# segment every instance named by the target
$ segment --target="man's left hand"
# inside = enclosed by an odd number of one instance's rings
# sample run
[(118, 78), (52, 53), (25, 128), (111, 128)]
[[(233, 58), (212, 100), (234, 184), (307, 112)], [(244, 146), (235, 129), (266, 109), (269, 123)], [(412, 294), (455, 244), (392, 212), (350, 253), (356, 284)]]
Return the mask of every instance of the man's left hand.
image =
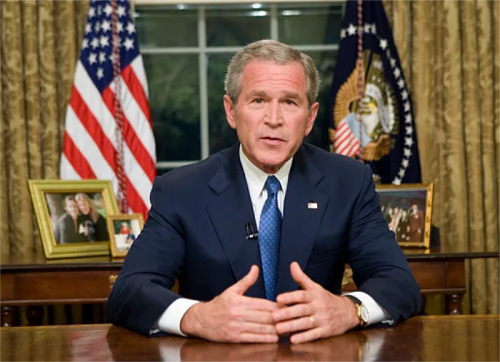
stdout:
[(277, 296), (277, 303), (285, 307), (273, 312), (273, 317), (276, 323), (276, 329), (279, 334), (291, 334), (290, 339), (291, 343), (301, 343), (342, 334), (360, 324), (356, 312), (356, 307), (350, 299), (334, 295), (310, 279), (301, 269), (297, 262), (292, 262), (290, 268), (292, 277), (302, 289), (296, 291), (284, 293)]

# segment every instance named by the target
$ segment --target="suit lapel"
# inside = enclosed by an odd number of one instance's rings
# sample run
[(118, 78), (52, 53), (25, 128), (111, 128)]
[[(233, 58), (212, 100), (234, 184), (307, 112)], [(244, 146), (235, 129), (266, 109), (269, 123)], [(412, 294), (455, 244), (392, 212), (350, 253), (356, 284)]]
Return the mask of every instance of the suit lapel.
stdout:
[[(308, 155), (302, 146), (294, 157), (286, 192), (280, 249), (279, 268), (277, 284), (277, 294), (297, 289), (297, 285), (290, 275), (290, 263), (296, 260), (304, 271), (315, 242), (319, 227), (329, 200), (316, 186), (324, 176), (309, 159)], [(317, 208), (313, 208), (316, 203)]]
[(219, 195), (214, 201), (207, 205), (207, 211), (230, 264), (236, 280), (243, 278), (249, 271), (252, 265), (258, 265), (260, 269), (259, 278), (255, 284), (248, 291), (245, 295), (265, 298), (265, 294), (259, 250), (258, 239), (246, 240), (246, 234), (245, 223), (251, 221), (256, 225), (254, 214), (246, 181), (239, 158), (239, 143), (229, 150), (220, 169), (208, 185)]

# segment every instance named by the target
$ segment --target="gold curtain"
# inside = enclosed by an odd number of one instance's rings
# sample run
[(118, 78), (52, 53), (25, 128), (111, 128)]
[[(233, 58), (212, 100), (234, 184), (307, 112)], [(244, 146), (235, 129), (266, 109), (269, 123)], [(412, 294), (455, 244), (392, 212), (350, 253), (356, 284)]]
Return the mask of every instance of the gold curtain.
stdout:
[(59, 158), (64, 128), (65, 113), (73, 81), (75, 65), (79, 55), (88, 1), (52, 0), (0, 1), (0, 49), (1, 69), (0, 73), (1, 125), (0, 212), (1, 218), (0, 227), (2, 260), (8, 260), (10, 256), (22, 254), (32, 258), (43, 252), (32, 210), (31, 201), (27, 184), (27, 179), (57, 179), (59, 174)]
[[(64, 130), (65, 113), (73, 81), (75, 67), (79, 54), (88, 5), (88, 1), (55, 0), (0, 1), (0, 180), (0, 246), (2, 262), (21, 255), (30, 261), (44, 254), (32, 208), (27, 179), (59, 179), (59, 160)], [(74, 322), (82, 320), (82, 305), (67, 308), (55, 306), (52, 313), (56, 324), (67, 323), (66, 312), (71, 313)], [(21, 324), (27, 324), (23, 307), (20, 311)], [(45, 323), (49, 310), (45, 307)]]
[[(435, 182), (433, 222), (440, 230), (441, 245), (448, 251), (499, 251), (499, 158), (500, 151), (499, 40), (499, 2), (479, 0), (441, 0), (437, 1), (383, 1), (392, 27), (396, 45), (402, 60), (402, 66), (410, 87), (414, 105), (423, 183)], [(499, 302), (498, 259), (470, 261), (467, 268), (468, 292), (464, 301), (464, 310), (473, 313), (499, 313)]]

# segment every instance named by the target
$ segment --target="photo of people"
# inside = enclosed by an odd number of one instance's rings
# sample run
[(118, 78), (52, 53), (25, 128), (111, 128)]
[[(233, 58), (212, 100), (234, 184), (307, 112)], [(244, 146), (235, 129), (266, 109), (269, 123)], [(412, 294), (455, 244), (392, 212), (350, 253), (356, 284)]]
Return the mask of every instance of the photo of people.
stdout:
[(109, 217), (108, 222), (114, 233), (111, 238), (111, 252), (113, 256), (125, 256), (126, 254), (141, 231), (143, 226), (143, 218), (141, 214), (130, 214), (132, 215), (123, 214), (121, 215), (113, 215)]
[(82, 193), (46, 193), (45, 197), (49, 212), (55, 243), (58, 245), (89, 242), (104, 241), (109, 241), (109, 235), (106, 222), (106, 212), (101, 193)]
[(381, 209), (391, 231), (395, 233), (396, 240), (400, 243), (407, 246), (429, 246), (429, 237), (432, 196), (432, 184), (429, 187), (425, 186), (418, 188), (387, 186), (377, 187), (377, 192), (379, 193)]

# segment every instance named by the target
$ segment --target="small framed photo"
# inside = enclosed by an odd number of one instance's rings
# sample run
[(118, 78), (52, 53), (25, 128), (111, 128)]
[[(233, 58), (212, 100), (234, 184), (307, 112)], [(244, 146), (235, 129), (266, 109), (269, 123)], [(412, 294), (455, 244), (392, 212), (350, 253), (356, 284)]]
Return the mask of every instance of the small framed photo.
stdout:
[(29, 188), (46, 258), (50, 259), (57, 258), (83, 257), (103, 255), (109, 255), (109, 245), (110, 237), (106, 220), (109, 215), (118, 214), (118, 206), (112, 188), (111, 181), (95, 180), (77, 180), (73, 181), (49, 180), (29, 180)]
[(403, 247), (416, 247), (429, 249), (432, 214), (433, 192), (433, 183), (429, 184), (409, 184), (396, 186), (394, 185), (378, 185), (376, 189), (380, 197), (380, 203), (383, 214), (389, 225), (389, 229), (395, 233), (397, 242)]
[(110, 243), (111, 253), (113, 257), (125, 257), (132, 244), (142, 230), (143, 226), (143, 218), (142, 214), (121, 214), (119, 215), (111, 215), (107, 220), (109, 229), (111, 233), (111, 238)]

